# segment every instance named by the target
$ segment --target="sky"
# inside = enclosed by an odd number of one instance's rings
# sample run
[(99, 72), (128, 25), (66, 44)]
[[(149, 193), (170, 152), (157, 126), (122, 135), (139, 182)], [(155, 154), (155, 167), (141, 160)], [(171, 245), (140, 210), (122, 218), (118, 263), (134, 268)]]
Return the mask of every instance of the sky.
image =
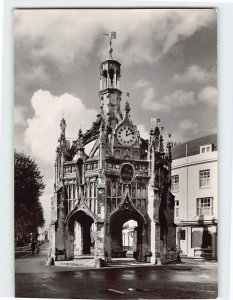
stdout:
[[(62, 117), (67, 120), (66, 137), (76, 138), (80, 127), (85, 132), (95, 120), (99, 110), (99, 71), (100, 63), (108, 58), (109, 41), (104, 34), (114, 30), (117, 34), (117, 39), (113, 41), (113, 58), (121, 62), (121, 74), (122, 106), (128, 100), (131, 107), (131, 118), (134, 124), (138, 126), (141, 136), (147, 138), (151, 126), (151, 118), (159, 118), (164, 129), (165, 140), (170, 133), (172, 141), (183, 142), (217, 132), (217, 14), (215, 9), (95, 9), (56, 9), (15, 9), (14, 14), (14, 145), (16, 150), (27, 153), (38, 163), (46, 185), (41, 201), (44, 209), (47, 229), (50, 222), (50, 200), (53, 194), (55, 152), (60, 130), (59, 124)], [(126, 96), (127, 91), (130, 96)]]

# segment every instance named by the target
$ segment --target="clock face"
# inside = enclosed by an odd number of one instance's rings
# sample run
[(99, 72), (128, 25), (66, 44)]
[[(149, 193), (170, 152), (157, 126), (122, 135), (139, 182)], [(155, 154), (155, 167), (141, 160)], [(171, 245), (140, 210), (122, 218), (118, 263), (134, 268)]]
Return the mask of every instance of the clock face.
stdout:
[(125, 146), (129, 146), (133, 145), (136, 140), (137, 137), (136, 132), (134, 128), (128, 125), (123, 125), (119, 127), (117, 131), (117, 139), (119, 142), (121, 144)]

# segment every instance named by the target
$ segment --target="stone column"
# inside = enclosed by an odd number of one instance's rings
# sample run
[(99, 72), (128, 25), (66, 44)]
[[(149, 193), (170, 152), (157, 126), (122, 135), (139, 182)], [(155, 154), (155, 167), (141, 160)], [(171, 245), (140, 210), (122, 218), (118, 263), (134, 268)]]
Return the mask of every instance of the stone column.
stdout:
[(57, 229), (55, 233), (56, 237), (55, 238), (55, 248), (57, 248), (59, 250), (64, 250), (65, 248), (65, 227), (64, 223), (66, 216), (66, 212), (64, 204), (64, 195), (63, 190), (60, 195), (60, 199), (59, 203), (60, 203), (59, 207), (58, 222)]
[(104, 222), (100, 222), (98, 221), (96, 225), (97, 227), (96, 235), (95, 246), (95, 259), (96, 261), (99, 257), (100, 258), (104, 260), (105, 260), (105, 229)]
[(74, 232), (71, 232), (69, 228), (68, 227), (67, 225), (66, 228), (65, 232), (66, 232), (65, 240), (66, 258), (67, 260), (71, 260), (74, 259)]
[(177, 229), (177, 253), (179, 256), (180, 252), (180, 243), (181, 233), (181, 229), (179, 226)]
[[(114, 73), (113, 88), (117, 88), (117, 76), (116, 76), (116, 73)], [(116, 71), (115, 71), (116, 72)]]
[(191, 244), (192, 238), (191, 234), (192, 236), (192, 228), (191, 226), (187, 226), (187, 232), (186, 230), (187, 236), (186, 234), (187, 246), (187, 255), (191, 257), (194, 257), (194, 249), (190, 247), (192, 246)]
[(107, 255), (106, 258), (105, 257), (107, 263), (110, 262), (111, 262), (111, 239), (110, 228), (110, 224), (108, 223), (106, 223), (105, 236), (105, 250)]
[(50, 249), (49, 256), (55, 260), (55, 225), (53, 224), (51, 224), (49, 229), (50, 233), (50, 241), (49, 239)]
[(120, 89), (120, 77), (118, 75), (117, 82), (117, 87), (116, 85), (117, 89), (121, 90)]
[(148, 213), (151, 221), (150, 236), (150, 242), (151, 248), (150, 250), (152, 254), (151, 259), (151, 264), (155, 264), (156, 262), (157, 254), (160, 253), (160, 232), (159, 215), (159, 211), (160, 199), (157, 191), (153, 186), (151, 183), (148, 188)]
[(98, 207), (97, 214), (96, 231), (95, 250), (95, 259), (101, 258), (101, 259), (105, 260), (105, 232), (106, 220), (105, 222), (106, 214), (105, 195), (105, 185), (101, 183), (99, 183), (97, 187), (97, 195)]
[(141, 261), (145, 262), (146, 260), (147, 244), (147, 232), (145, 224), (143, 224), (142, 237), (142, 251), (141, 256), (142, 254)]

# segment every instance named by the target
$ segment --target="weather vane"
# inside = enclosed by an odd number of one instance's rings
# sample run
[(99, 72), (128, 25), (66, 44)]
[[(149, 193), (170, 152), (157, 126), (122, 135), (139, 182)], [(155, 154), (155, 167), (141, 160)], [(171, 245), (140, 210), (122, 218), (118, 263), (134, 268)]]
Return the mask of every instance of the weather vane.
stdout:
[(109, 37), (109, 51), (108, 49), (109, 53), (109, 57), (112, 59), (113, 59), (112, 54), (113, 50), (112, 45), (112, 39), (116, 39), (116, 32), (108, 32), (110, 33), (105, 33), (104, 35)]

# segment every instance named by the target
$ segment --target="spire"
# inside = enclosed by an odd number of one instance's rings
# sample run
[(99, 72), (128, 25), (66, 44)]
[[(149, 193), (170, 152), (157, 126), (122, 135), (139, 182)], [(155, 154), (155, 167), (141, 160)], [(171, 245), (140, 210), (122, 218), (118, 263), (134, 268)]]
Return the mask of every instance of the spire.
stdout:
[(64, 118), (62, 118), (60, 123), (60, 127), (61, 131), (60, 134), (60, 138), (58, 139), (59, 145), (59, 151), (60, 151), (64, 152), (66, 148), (66, 141), (65, 132), (66, 126), (66, 122)]
[(83, 148), (83, 134), (81, 128), (79, 129), (78, 138), (78, 142), (79, 148)]

